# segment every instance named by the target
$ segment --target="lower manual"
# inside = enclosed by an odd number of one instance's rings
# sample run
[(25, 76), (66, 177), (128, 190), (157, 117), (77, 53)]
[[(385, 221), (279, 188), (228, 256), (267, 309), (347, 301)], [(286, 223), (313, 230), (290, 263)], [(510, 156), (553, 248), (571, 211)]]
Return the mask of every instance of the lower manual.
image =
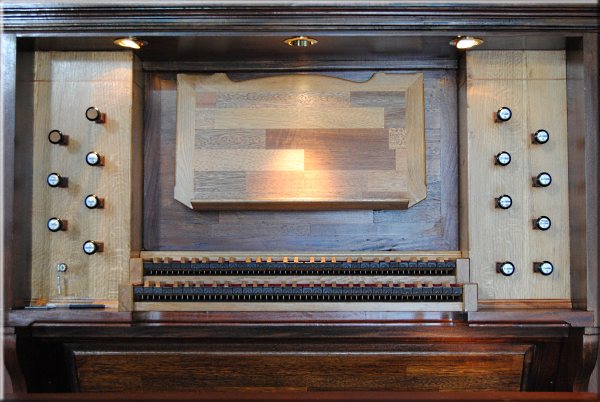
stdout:
[(134, 302), (145, 302), (173, 301), (182, 302), (383, 302), (462, 302), (463, 290), (462, 285), (452, 284), (428, 284), (424, 286), (417, 284), (317, 284), (267, 284), (263, 285), (229, 284), (201, 284), (187, 282), (183, 284), (176, 283), (166, 284), (156, 283), (148, 283), (144, 286), (135, 286), (133, 290)]

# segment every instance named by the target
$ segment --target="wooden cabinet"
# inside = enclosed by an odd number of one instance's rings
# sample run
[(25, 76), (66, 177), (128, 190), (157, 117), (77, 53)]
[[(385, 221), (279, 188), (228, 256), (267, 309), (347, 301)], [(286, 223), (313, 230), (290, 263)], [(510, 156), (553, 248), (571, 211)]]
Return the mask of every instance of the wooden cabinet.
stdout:
[[(6, 373), (14, 390), (34, 392), (262, 391), (580, 391), (599, 387), (595, 375), (598, 335), (598, 5), (563, 5), (456, 2), (429, 4), (354, 3), (324, 4), (303, 1), (293, 4), (164, 2), (142, 5), (32, 4), (12, 1), (4, 7), (2, 40), (4, 279)], [(338, 202), (343, 188), (322, 182), (325, 173), (344, 177), (345, 190), (371, 189), (375, 198), (406, 191), (397, 204), (316, 205), (248, 207), (246, 194), (305, 194), (320, 185)], [(224, 78), (234, 83), (271, 83), (265, 100), (263, 89), (219, 96), (245, 103), (233, 122), (226, 103), (176, 89), (187, 76)], [(284, 158), (275, 170), (309, 170), (298, 182), (310, 190), (287, 191), (293, 180), (242, 183), (239, 175), (267, 169), (273, 154)], [(353, 106), (347, 88), (373, 85), (383, 77), (411, 77), (410, 94), (383, 86), (361, 93)], [(287, 131), (307, 129), (333, 130), (312, 142), (309, 161)], [(224, 183), (236, 205), (234, 211), (211, 200), (209, 211), (181, 186), (207, 199)], [(457, 35), (476, 34), (485, 41), (478, 50), (461, 51), (447, 44)], [(199, 133), (193, 127), (207, 107), (225, 132)], [(127, 33), (143, 39), (148, 45), (135, 51), (116, 48), (112, 40)], [(296, 98), (320, 100), (306, 115), (298, 116), (285, 105)], [(43, 180), (61, 168), (69, 178), (69, 189), (49, 189)], [(294, 48), (283, 41), (297, 33), (318, 38), (314, 47)], [(103, 211), (86, 209), (82, 198), (97, 191), (105, 202)], [(92, 105), (107, 113), (105, 125), (86, 120), (83, 112)], [(53, 216), (69, 221), (67, 232), (50, 233), (44, 225)], [(72, 139), (67, 147), (47, 142), (47, 133), (57, 128)], [(547, 170), (554, 180), (549, 188), (533, 187), (532, 176)], [(551, 142), (536, 147), (529, 136), (541, 128), (550, 130)], [(553, 218), (550, 231), (534, 230), (532, 221), (543, 214)], [(103, 252), (85, 256), (81, 244), (89, 239), (102, 243)], [(548, 277), (536, 272), (534, 263), (551, 259), (556, 270)], [(93, 150), (105, 157), (102, 168), (86, 165), (84, 155)], [(503, 105), (511, 108), (514, 117), (503, 123), (494, 122), (494, 113)], [(515, 206), (505, 211), (494, 207), (495, 197), (510, 194)], [(207, 187), (205, 179), (216, 169), (232, 180)], [(418, 142), (402, 148), (405, 125), (416, 129)], [(511, 260), (517, 269), (512, 277), (497, 272), (496, 263)], [(504, 150), (514, 157), (506, 168), (494, 164), (494, 156)], [(272, 297), (288, 287), (302, 295), (285, 301)], [(384, 160), (389, 170), (409, 177), (387, 176), (372, 167)], [(319, 153), (322, 144), (334, 144), (347, 153)], [(299, 89), (285, 94), (284, 82), (295, 82)], [(350, 129), (354, 148), (341, 145)], [(363, 126), (377, 131), (372, 137), (355, 129)], [(322, 128), (316, 117), (333, 116)], [(263, 107), (254, 111), (257, 95)]]

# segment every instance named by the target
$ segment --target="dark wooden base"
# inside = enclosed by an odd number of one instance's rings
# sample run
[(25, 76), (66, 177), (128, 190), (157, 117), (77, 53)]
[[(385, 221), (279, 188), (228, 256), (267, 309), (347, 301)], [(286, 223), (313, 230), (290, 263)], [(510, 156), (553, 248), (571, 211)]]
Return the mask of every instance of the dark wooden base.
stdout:
[(591, 315), (574, 314), (576, 321), (568, 323), (569, 312), (544, 312), (545, 321), (537, 321), (526, 312), (516, 313), (513, 320), (491, 313), (470, 318), (468, 313), (365, 312), (337, 313), (194, 313), (162, 312), (134, 313), (76, 311), (72, 312), (22, 311), (9, 312), (8, 325), (15, 328), (16, 348), (7, 366), (21, 368), (27, 387), (14, 392), (181, 392), (196, 391), (259, 392), (438, 391), (573, 391), (575, 384), (585, 377), (584, 328), (576, 325), (591, 323)]

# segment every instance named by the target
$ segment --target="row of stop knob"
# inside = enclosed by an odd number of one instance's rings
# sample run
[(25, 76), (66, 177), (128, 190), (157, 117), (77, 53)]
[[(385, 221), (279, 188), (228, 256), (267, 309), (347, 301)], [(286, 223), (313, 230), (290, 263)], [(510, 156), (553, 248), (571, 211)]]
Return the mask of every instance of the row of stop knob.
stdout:
[[(532, 187), (547, 187), (551, 185), (552, 181), (551, 175), (547, 172), (542, 172), (532, 178)], [(512, 276), (516, 270), (514, 263), (510, 261), (496, 262), (496, 271), (505, 276)], [(544, 145), (550, 140), (550, 133), (545, 129), (540, 129), (531, 135), (531, 140), (532, 144)], [(553, 264), (549, 261), (533, 262), (533, 270), (546, 276), (552, 274), (554, 270)], [(551, 220), (548, 216), (542, 215), (532, 220), (533, 228), (544, 231), (549, 230), (552, 224)], [(495, 121), (500, 123), (509, 121), (513, 114), (509, 107), (504, 106), (497, 111), (495, 115)], [(512, 199), (508, 194), (503, 194), (495, 199), (495, 206), (500, 209), (509, 209), (513, 203)], [(503, 151), (495, 155), (494, 162), (496, 165), (504, 167), (510, 164), (512, 160), (510, 153)]]
[[(47, 176), (46, 181), (47, 185), (53, 188), (68, 187), (68, 177), (65, 177), (56, 172), (52, 172)], [(106, 115), (97, 108), (92, 106), (85, 110), (85, 115), (86, 119), (97, 124), (103, 124), (106, 120)], [(54, 145), (61, 145), (65, 146), (69, 144), (69, 136), (63, 133), (59, 130), (55, 129), (49, 132), (48, 137), (48, 141)], [(68, 228), (68, 220), (61, 218), (53, 217), (47, 220), (47, 228), (52, 232), (66, 231)], [(104, 207), (104, 199), (94, 194), (88, 194), (84, 199), (84, 205), (89, 209), (100, 209)], [(103, 243), (95, 240), (86, 240), (83, 244), (83, 252), (90, 255), (103, 251)], [(104, 157), (95, 151), (91, 151), (86, 154), (85, 161), (89, 166), (99, 167), (104, 165)]]
[[(549, 261), (544, 261), (540, 262), (533, 262), (533, 268), (534, 272), (539, 273), (545, 276), (552, 274), (554, 270), (553, 264)], [(496, 263), (496, 270), (500, 273), (505, 276), (509, 276), (513, 275), (516, 270), (514, 263), (510, 261), (505, 261)]]

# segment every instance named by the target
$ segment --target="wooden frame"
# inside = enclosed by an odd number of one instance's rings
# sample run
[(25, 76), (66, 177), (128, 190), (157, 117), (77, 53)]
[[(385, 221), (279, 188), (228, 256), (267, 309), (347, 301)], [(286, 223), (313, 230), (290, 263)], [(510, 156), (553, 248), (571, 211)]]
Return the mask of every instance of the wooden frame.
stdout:
[(390, 75), (377, 73), (367, 81), (358, 83), (317, 75), (289, 75), (236, 82), (230, 80), (226, 74), (202, 75), (178, 74), (177, 141), (175, 199), (196, 210), (260, 210), (387, 209), (405, 209), (421, 201), (426, 196), (423, 74)]
[[(571, 221), (577, 224), (571, 228), (572, 266), (578, 279), (571, 292), (578, 310), (491, 310), (468, 313), (398, 313), (394, 315), (382, 313), (333, 313), (321, 315), (282, 313), (277, 315), (224, 313), (208, 314), (183, 314), (150, 312), (133, 314), (108, 311), (100, 314), (60, 312), (42, 313), (16, 310), (9, 313), (7, 324), (15, 329), (6, 344), (12, 358), (7, 364), (15, 377), (14, 385), (24, 387), (25, 381), (19, 381), (16, 339), (24, 340), (73, 338), (76, 331), (86, 340), (116, 336), (118, 329), (134, 324), (135, 329), (120, 331), (121, 339), (138, 338), (141, 332), (151, 338), (159, 326), (175, 322), (183, 326), (196, 325), (212, 338), (220, 333), (231, 335), (227, 323), (245, 321), (246, 323), (288, 321), (288, 327), (259, 335), (271, 341), (298, 329), (297, 322), (304, 320), (304, 326), (313, 328), (312, 337), (342, 340), (373, 336), (391, 336), (389, 326), (382, 324), (401, 321), (415, 337), (431, 332), (431, 327), (414, 324), (433, 321), (445, 330), (444, 335), (461, 339), (492, 338), (512, 343), (524, 338), (562, 336), (566, 334), (566, 323), (573, 325), (570, 340), (563, 344), (564, 357), (552, 354), (534, 356), (535, 378), (530, 376), (528, 389), (581, 389), (587, 385), (598, 337), (597, 327), (598, 227), (596, 223), (598, 211), (598, 26), (597, 5), (579, 6), (526, 6), (477, 4), (466, 6), (404, 7), (384, 6), (369, 8), (348, 3), (342, 6), (315, 7), (305, 2), (283, 10), (273, 7), (251, 9), (247, 4), (237, 7), (225, 4), (209, 7), (158, 6), (137, 8), (125, 6), (98, 7), (74, 6), (68, 8), (11, 3), (4, 6), (4, 34), (2, 40), (2, 92), (4, 97), (3, 142), (3, 189), (5, 290), (5, 306), (18, 306), (23, 297), (21, 282), (27, 282), (27, 276), (21, 274), (28, 258), (19, 253), (17, 230), (21, 220), (12, 214), (20, 200), (15, 185), (14, 143), (17, 136), (15, 116), (23, 116), (23, 109), (16, 102), (18, 90), (23, 89), (14, 79), (25, 64), (17, 64), (17, 55), (25, 57), (27, 50), (19, 48), (30, 38), (52, 35), (65, 37), (75, 33), (105, 38), (124, 31), (150, 35), (167, 32), (184, 35), (206, 32), (259, 31), (266, 25), (278, 32), (289, 32), (297, 29), (335, 32), (346, 31), (393, 32), (400, 35), (415, 31), (427, 35), (452, 35), (461, 30), (498, 37), (505, 35), (527, 36), (542, 32), (574, 37), (568, 43), (567, 62), (569, 109), (569, 123), (576, 127), (572, 148), (581, 159), (570, 158), (570, 175), (584, 179), (570, 189), (570, 202), (578, 208), (571, 212)], [(573, 367), (573, 372), (551, 372), (550, 363), (555, 357), (563, 368)], [(535, 348), (548, 352), (560, 348), (554, 340)], [(336, 324), (347, 320), (362, 323), (352, 327)], [(90, 326), (75, 330), (72, 325), (83, 322)], [(319, 328), (324, 322), (333, 322), (327, 329)], [(173, 65), (162, 63), (158, 67), (172, 69)], [(585, 335), (578, 327), (589, 327)], [(303, 12), (314, 18), (302, 19)], [(249, 326), (241, 325), (242, 331), (247, 331)], [(142, 329), (136, 324), (149, 323)], [(221, 328), (211, 326), (220, 322)], [(327, 62), (320, 67), (327, 70)]]

